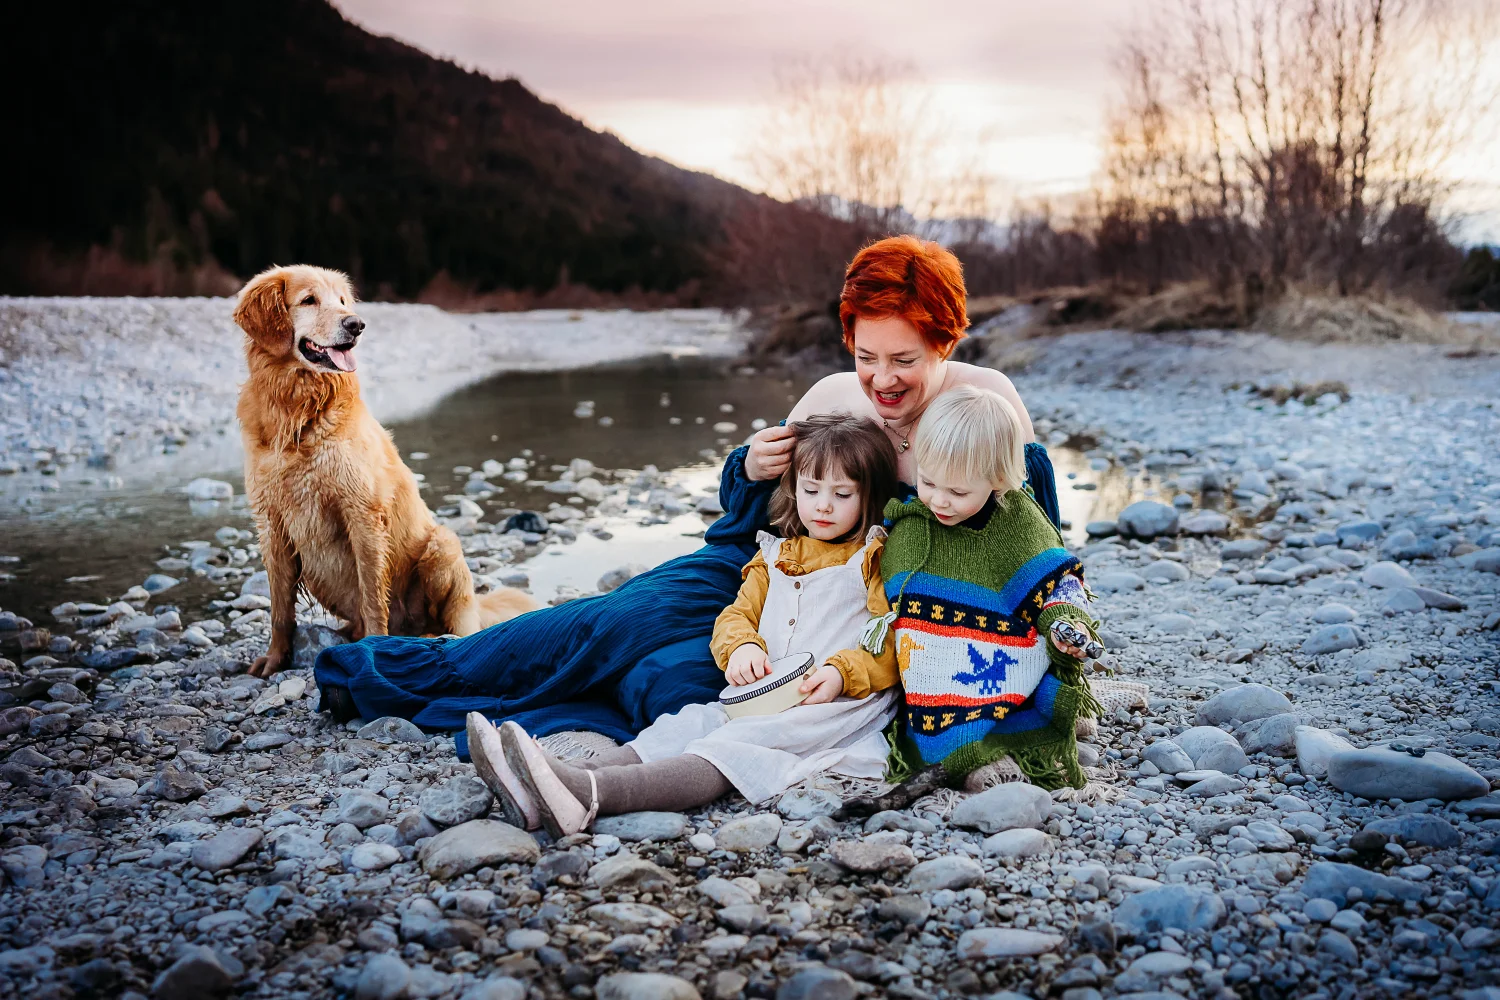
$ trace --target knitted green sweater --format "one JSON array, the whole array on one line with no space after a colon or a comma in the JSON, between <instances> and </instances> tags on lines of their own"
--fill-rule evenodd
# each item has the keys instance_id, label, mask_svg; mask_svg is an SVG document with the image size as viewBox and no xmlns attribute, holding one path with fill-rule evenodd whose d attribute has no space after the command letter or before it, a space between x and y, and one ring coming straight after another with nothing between
<instances>
[{"instance_id":1,"label":"knitted green sweater","mask_svg":"<svg viewBox=\"0 0 1500 1000\"><path fill-rule=\"evenodd\" d=\"M1066 550L1056 529L1029 494L1017 489L1000 497L993 515L983 529L942 525L921 501L891 502L884 513L893 522L882 560L882 573L894 616L892 625L906 702L894 741L890 777L897 779L939 761L955 779L1003 756L1011 756L1032 780L1046 787L1084 784L1074 736L1077 717L1098 713L1077 659L1057 651L1050 638L1051 623L1063 618L1092 631L1080 562Z\"/></svg>"}]
</instances>

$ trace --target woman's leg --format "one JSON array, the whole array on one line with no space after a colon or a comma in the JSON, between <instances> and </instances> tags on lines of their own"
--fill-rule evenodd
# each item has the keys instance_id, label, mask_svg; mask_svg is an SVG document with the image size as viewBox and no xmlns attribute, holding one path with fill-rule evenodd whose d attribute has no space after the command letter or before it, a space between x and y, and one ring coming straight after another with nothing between
<instances>
[{"instance_id":1,"label":"woman's leg","mask_svg":"<svg viewBox=\"0 0 1500 1000\"><path fill-rule=\"evenodd\" d=\"M538 737L570 729L589 729L624 741L660 714L722 688L722 677L706 654L714 620L738 590L740 568L753 552L734 545L711 545L638 576L611 593L529 613L459 640L379 636L326 650L319 658L315 676L331 702L347 697L365 719L396 715L429 729L462 730L467 712L478 711L493 719L516 719ZM681 643L705 655L652 655ZM629 676L643 662L647 669L637 682ZM466 756L467 742L459 737L459 753Z\"/></svg>"}]
</instances>

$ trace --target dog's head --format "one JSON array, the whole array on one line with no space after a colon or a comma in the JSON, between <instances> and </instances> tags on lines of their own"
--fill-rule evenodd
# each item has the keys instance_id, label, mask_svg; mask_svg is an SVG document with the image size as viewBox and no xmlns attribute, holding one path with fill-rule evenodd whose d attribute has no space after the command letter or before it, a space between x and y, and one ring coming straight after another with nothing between
<instances>
[{"instance_id":1,"label":"dog's head","mask_svg":"<svg viewBox=\"0 0 1500 1000\"><path fill-rule=\"evenodd\" d=\"M275 359L285 359L317 373L351 373L357 368L352 352L366 324L353 312L354 294L348 277L340 272L307 265L271 268L252 278L240 292L233 319L250 337L251 351L258 350Z\"/></svg>"}]
</instances>

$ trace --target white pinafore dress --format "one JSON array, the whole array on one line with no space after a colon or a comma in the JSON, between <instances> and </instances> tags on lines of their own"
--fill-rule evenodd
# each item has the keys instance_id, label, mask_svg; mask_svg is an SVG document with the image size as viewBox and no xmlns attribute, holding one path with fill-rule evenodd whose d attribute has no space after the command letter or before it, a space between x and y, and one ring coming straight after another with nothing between
<instances>
[{"instance_id":1,"label":"white pinafore dress","mask_svg":"<svg viewBox=\"0 0 1500 1000\"><path fill-rule=\"evenodd\" d=\"M813 775L829 770L854 777L876 779L883 777L889 748L882 732L898 710L898 687L858 699L842 696L827 704L795 706L776 715L729 718L717 702L687 706L673 715L661 717L629 743L643 762L687 753L710 760L750 803L765 801ZM862 569L869 544L886 533L875 525L863 545L846 563L791 577L776 567L783 539L761 531L757 539L769 572L769 586L758 629L772 660L795 653L813 653L816 667L841 650L857 648L868 618L868 586Z\"/></svg>"}]
</instances>

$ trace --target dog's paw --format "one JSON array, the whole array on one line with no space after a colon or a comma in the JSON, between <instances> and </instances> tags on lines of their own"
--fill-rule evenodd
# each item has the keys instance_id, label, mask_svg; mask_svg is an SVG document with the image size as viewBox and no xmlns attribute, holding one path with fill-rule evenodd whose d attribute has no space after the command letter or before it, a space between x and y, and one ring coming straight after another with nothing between
<instances>
[{"instance_id":1,"label":"dog's paw","mask_svg":"<svg viewBox=\"0 0 1500 1000\"><path fill-rule=\"evenodd\" d=\"M249 669L248 673L253 676L262 677L268 677L278 672L287 666L288 657L280 654L274 655L268 654L257 658Z\"/></svg>"}]
</instances>

